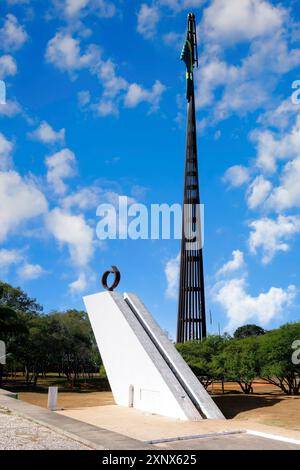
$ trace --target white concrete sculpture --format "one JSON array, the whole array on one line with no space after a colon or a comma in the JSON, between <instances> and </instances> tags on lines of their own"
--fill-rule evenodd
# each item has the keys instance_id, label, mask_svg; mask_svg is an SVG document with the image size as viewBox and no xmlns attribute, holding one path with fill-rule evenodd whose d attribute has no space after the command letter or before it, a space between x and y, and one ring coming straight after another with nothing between
<instances>
[{"instance_id":1,"label":"white concrete sculpture","mask_svg":"<svg viewBox=\"0 0 300 470\"><path fill-rule=\"evenodd\" d=\"M223 415L191 370L137 296L133 294L124 294L108 291L84 297L84 301L108 378L116 404L152 413L184 420L217 419L224 419Z\"/></svg>"}]
</instances>

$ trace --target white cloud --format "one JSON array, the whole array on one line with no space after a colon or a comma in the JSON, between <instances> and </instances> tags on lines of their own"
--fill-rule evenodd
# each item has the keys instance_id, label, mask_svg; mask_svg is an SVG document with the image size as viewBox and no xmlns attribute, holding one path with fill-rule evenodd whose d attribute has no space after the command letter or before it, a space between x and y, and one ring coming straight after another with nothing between
<instances>
[{"instance_id":1,"label":"white cloud","mask_svg":"<svg viewBox=\"0 0 300 470\"><path fill-rule=\"evenodd\" d=\"M118 115L118 105L120 97L120 94L126 91L128 87L128 82L122 77L117 74L116 67L117 66L109 59L105 61L100 61L94 71L98 77L99 81L103 87L103 91L98 102L97 102L92 105L92 109L94 109L99 116Z\"/></svg>"},{"instance_id":2,"label":"white cloud","mask_svg":"<svg viewBox=\"0 0 300 470\"><path fill-rule=\"evenodd\" d=\"M0 170L4 171L10 169L12 165L11 156L13 148L13 143L10 141L0 132Z\"/></svg>"},{"instance_id":3,"label":"white cloud","mask_svg":"<svg viewBox=\"0 0 300 470\"><path fill-rule=\"evenodd\" d=\"M6 249L0 249L0 267L3 271L4 270L8 268L12 265L19 263L22 259L23 258L19 250L14 249L10 250Z\"/></svg>"},{"instance_id":4,"label":"white cloud","mask_svg":"<svg viewBox=\"0 0 300 470\"><path fill-rule=\"evenodd\" d=\"M64 194L67 188L67 187L63 180L75 176L76 172L75 167L76 161L75 156L73 152L66 148L46 158L47 174L47 179L48 183L52 185L54 189L57 194Z\"/></svg>"},{"instance_id":5,"label":"white cloud","mask_svg":"<svg viewBox=\"0 0 300 470\"><path fill-rule=\"evenodd\" d=\"M295 286L291 285L286 289L276 287L272 287L266 292L261 293L257 296L251 296L247 291L247 286L245 278L235 279L218 282L213 289L213 297L214 301L220 304L225 311L229 321L225 329L231 332L240 326L252 322L258 322L263 325L267 325L272 320L274 320L281 315L284 310L291 304L296 294L296 290Z\"/></svg>"},{"instance_id":6,"label":"white cloud","mask_svg":"<svg viewBox=\"0 0 300 470\"><path fill-rule=\"evenodd\" d=\"M158 80L154 83L152 89L148 90L135 83L129 84L125 78L118 74L116 64L110 59L104 60L102 57L102 52L98 45L90 44L83 53L80 44L80 40L72 37L70 33L59 31L48 43L45 56L47 61L63 71L68 71L73 78L76 71L87 68L91 74L97 76L102 88L102 92L99 98L92 103L90 101L90 95L85 91L78 93L79 104L82 109L86 111L86 106L100 116L118 115L120 102L124 101L126 107L134 107L144 101L150 103L150 111L157 111L162 94L165 90L165 86Z\"/></svg>"},{"instance_id":7,"label":"white cloud","mask_svg":"<svg viewBox=\"0 0 300 470\"><path fill-rule=\"evenodd\" d=\"M72 262L76 265L82 267L87 265L91 258L94 252L93 241L93 230L86 222L82 215L73 215L59 208L56 208L49 213L46 218L46 225L48 229L53 235L59 243L67 245L69 250Z\"/></svg>"},{"instance_id":8,"label":"white cloud","mask_svg":"<svg viewBox=\"0 0 300 470\"><path fill-rule=\"evenodd\" d=\"M286 128L291 125L291 121L299 112L299 107L294 105L290 97L280 103L277 107L266 112L259 116L258 122L264 126L268 126L275 127L282 130Z\"/></svg>"},{"instance_id":9,"label":"white cloud","mask_svg":"<svg viewBox=\"0 0 300 470\"><path fill-rule=\"evenodd\" d=\"M17 101L13 100L5 102L7 103L4 104L6 105L0 106L0 116L11 117L13 117L20 113L22 110L21 106L20 105Z\"/></svg>"},{"instance_id":10,"label":"white cloud","mask_svg":"<svg viewBox=\"0 0 300 470\"><path fill-rule=\"evenodd\" d=\"M122 77L117 75L116 66L111 59L105 61L101 61L98 65L97 71L97 75L104 89L103 96L107 98L113 98L118 95L122 91L127 89L128 85L127 81Z\"/></svg>"},{"instance_id":11,"label":"white cloud","mask_svg":"<svg viewBox=\"0 0 300 470\"><path fill-rule=\"evenodd\" d=\"M26 263L18 269L18 276L23 280L33 280L37 279L42 275L44 274L44 270L40 265L36 264L34 264Z\"/></svg>"},{"instance_id":12,"label":"white cloud","mask_svg":"<svg viewBox=\"0 0 300 470\"><path fill-rule=\"evenodd\" d=\"M266 180L262 175L258 175L254 180L249 187L247 193L247 204L250 209L255 209L263 204L270 193L272 189L272 185L270 181Z\"/></svg>"},{"instance_id":13,"label":"white cloud","mask_svg":"<svg viewBox=\"0 0 300 470\"><path fill-rule=\"evenodd\" d=\"M265 204L267 208L272 209L278 212L300 206L300 153L299 157L287 163L284 168L282 174L280 178L280 185L274 188L268 199L267 199Z\"/></svg>"},{"instance_id":14,"label":"white cloud","mask_svg":"<svg viewBox=\"0 0 300 470\"><path fill-rule=\"evenodd\" d=\"M249 169L241 165L236 165L227 169L223 177L223 181L233 187L237 187L241 186L249 181L250 176L249 173Z\"/></svg>"},{"instance_id":15,"label":"white cloud","mask_svg":"<svg viewBox=\"0 0 300 470\"><path fill-rule=\"evenodd\" d=\"M98 64L100 56L100 50L96 45L91 45L86 49L85 53L82 53L80 47L80 41L74 38L68 33L60 31L48 42L45 55L46 61L53 64L60 70L72 72L85 68L94 67Z\"/></svg>"},{"instance_id":16,"label":"white cloud","mask_svg":"<svg viewBox=\"0 0 300 470\"><path fill-rule=\"evenodd\" d=\"M239 250L234 250L232 253L232 260L229 261L222 266L217 272L217 276L227 275L228 274L241 269L245 267L244 257L243 253Z\"/></svg>"},{"instance_id":17,"label":"white cloud","mask_svg":"<svg viewBox=\"0 0 300 470\"><path fill-rule=\"evenodd\" d=\"M89 90L83 90L79 92L78 92L77 96L80 107L83 107L89 104L91 100L91 95Z\"/></svg>"},{"instance_id":18,"label":"white cloud","mask_svg":"<svg viewBox=\"0 0 300 470\"><path fill-rule=\"evenodd\" d=\"M213 0L210 6L204 10L203 24L205 33L208 37L221 42L235 43L239 41L250 41L256 38L272 34L277 31L282 27L285 16L285 10L280 7L276 7L266 1L262 0Z\"/></svg>"},{"instance_id":19,"label":"white cloud","mask_svg":"<svg viewBox=\"0 0 300 470\"><path fill-rule=\"evenodd\" d=\"M79 18L81 18L91 13L93 13L100 17L106 18L110 18L115 15L116 11L115 5L111 2L104 0L53 0L58 14L63 14L64 17L69 20L73 20Z\"/></svg>"},{"instance_id":20,"label":"white cloud","mask_svg":"<svg viewBox=\"0 0 300 470\"><path fill-rule=\"evenodd\" d=\"M125 106L131 108L135 107L142 102L146 102L150 103L151 107L151 111L154 111L158 109L161 97L166 88L161 82L157 80L154 84L151 90L147 90L135 83L131 84L128 89L127 93L125 97Z\"/></svg>"},{"instance_id":21,"label":"white cloud","mask_svg":"<svg viewBox=\"0 0 300 470\"><path fill-rule=\"evenodd\" d=\"M3 25L0 31L0 48L5 51L14 51L20 49L26 41L28 37L27 34L22 25L20 25L16 17L11 14L7 14L3 21Z\"/></svg>"},{"instance_id":22,"label":"white cloud","mask_svg":"<svg viewBox=\"0 0 300 470\"><path fill-rule=\"evenodd\" d=\"M5 77L10 75L12 76L16 74L17 72L17 65L14 59L11 55L4 55L0 56L0 79L4 79Z\"/></svg>"},{"instance_id":23,"label":"white cloud","mask_svg":"<svg viewBox=\"0 0 300 470\"><path fill-rule=\"evenodd\" d=\"M179 271L180 263L180 254L178 254L178 256L168 261L165 266L165 273L167 281L167 283L166 296L171 299L176 299L178 296Z\"/></svg>"},{"instance_id":24,"label":"white cloud","mask_svg":"<svg viewBox=\"0 0 300 470\"><path fill-rule=\"evenodd\" d=\"M68 286L71 292L71 293L75 295L80 294L86 290L87 286L87 281L86 274L84 273L80 273L78 279L77 279L68 285L70 286Z\"/></svg>"},{"instance_id":25,"label":"white cloud","mask_svg":"<svg viewBox=\"0 0 300 470\"><path fill-rule=\"evenodd\" d=\"M64 0L61 6L63 7L65 16L68 17L73 17L79 14L81 14L83 9L89 4L89 0Z\"/></svg>"},{"instance_id":26,"label":"white cloud","mask_svg":"<svg viewBox=\"0 0 300 470\"><path fill-rule=\"evenodd\" d=\"M52 144L57 142L62 143L64 142L65 136L65 129L63 128L56 132L46 121L42 121L38 128L32 132L28 134L30 138L34 139L47 144Z\"/></svg>"},{"instance_id":27,"label":"white cloud","mask_svg":"<svg viewBox=\"0 0 300 470\"><path fill-rule=\"evenodd\" d=\"M294 125L289 132L279 133L279 134L272 132L269 130L257 130L252 133L251 136L252 141L256 144L257 152L256 162L257 166L265 172L272 174L276 171L277 163L278 160L288 160L293 158L297 158L300 154L300 116L298 116Z\"/></svg>"},{"instance_id":28,"label":"white cloud","mask_svg":"<svg viewBox=\"0 0 300 470\"><path fill-rule=\"evenodd\" d=\"M137 21L137 31L146 38L152 38L156 32L156 27L158 22L160 18L160 13L158 7L154 4L150 6L144 3L141 6L137 16L138 16Z\"/></svg>"},{"instance_id":29,"label":"white cloud","mask_svg":"<svg viewBox=\"0 0 300 470\"><path fill-rule=\"evenodd\" d=\"M40 215L47 211L47 203L45 198L39 189L35 186L34 182L29 179L22 178L19 174L13 171L8 172L0 172L0 241L4 241L9 233L17 228L20 224Z\"/></svg>"},{"instance_id":30,"label":"white cloud","mask_svg":"<svg viewBox=\"0 0 300 470\"><path fill-rule=\"evenodd\" d=\"M69 209L73 207L77 207L83 210L94 208L96 208L99 203L100 194L102 189L95 187L89 188L83 188L78 191L67 196L63 199L62 203L65 209Z\"/></svg>"},{"instance_id":31,"label":"white cloud","mask_svg":"<svg viewBox=\"0 0 300 470\"><path fill-rule=\"evenodd\" d=\"M258 249L262 249L262 262L265 264L269 263L273 258L277 252L285 252L289 250L289 246L288 242L292 239L295 234L300 233L300 217L292 216L285 216L279 215L277 219L275 220L268 218L264 218L253 221L249 224L251 231L249 239L249 245L250 251L254 254L256 254Z\"/></svg>"},{"instance_id":32,"label":"white cloud","mask_svg":"<svg viewBox=\"0 0 300 470\"><path fill-rule=\"evenodd\" d=\"M208 107L209 123L213 124L228 117L233 114L244 116L257 110L270 109L270 105L274 100L276 87L282 75L299 66L300 60L300 49L293 49L293 44L290 40L290 30L295 23L291 17L289 10L279 5L274 6L269 2L261 0L213 0L208 8L204 11L202 23L200 27L204 32L204 49L201 55L198 81L201 85L196 90L198 107ZM227 50L230 54L240 42L246 42L245 51L237 60L226 61Z\"/></svg>"}]
</instances>

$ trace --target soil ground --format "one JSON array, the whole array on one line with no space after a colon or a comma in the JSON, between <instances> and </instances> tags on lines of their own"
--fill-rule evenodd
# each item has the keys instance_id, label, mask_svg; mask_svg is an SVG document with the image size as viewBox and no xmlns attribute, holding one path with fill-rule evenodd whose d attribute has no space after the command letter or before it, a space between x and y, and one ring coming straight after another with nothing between
<instances>
[{"instance_id":1,"label":"soil ground","mask_svg":"<svg viewBox=\"0 0 300 470\"><path fill-rule=\"evenodd\" d=\"M273 386L257 380L253 385L254 393L250 395L242 394L237 383L225 383L225 391L222 395L221 384L216 383L208 389L225 416L230 419L255 421L262 424L282 427L293 430L300 431L300 396L294 397L284 395L280 390ZM58 385L59 391L58 409L70 409L115 404L106 379L95 377L91 379L82 379L79 386L72 388L65 379L54 376L50 376L44 379L40 379L36 391L26 387L21 376L4 382L3 386L9 390L17 392L20 399L29 403L44 407L47 407L47 388L51 385Z\"/></svg>"}]
</instances>

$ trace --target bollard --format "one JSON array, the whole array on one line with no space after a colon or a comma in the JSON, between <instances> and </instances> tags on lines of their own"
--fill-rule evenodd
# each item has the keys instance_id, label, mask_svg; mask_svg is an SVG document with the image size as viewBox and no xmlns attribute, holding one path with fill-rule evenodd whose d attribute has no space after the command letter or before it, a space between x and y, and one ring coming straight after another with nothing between
<instances>
[{"instance_id":1,"label":"bollard","mask_svg":"<svg viewBox=\"0 0 300 470\"><path fill-rule=\"evenodd\" d=\"M129 387L129 405L127 405L131 408L134 407L134 387L135 386L131 385Z\"/></svg>"},{"instance_id":2,"label":"bollard","mask_svg":"<svg viewBox=\"0 0 300 470\"><path fill-rule=\"evenodd\" d=\"M49 410L55 411L57 408L57 402L58 388L57 386L53 386L48 388L48 404L47 406Z\"/></svg>"}]
</instances>

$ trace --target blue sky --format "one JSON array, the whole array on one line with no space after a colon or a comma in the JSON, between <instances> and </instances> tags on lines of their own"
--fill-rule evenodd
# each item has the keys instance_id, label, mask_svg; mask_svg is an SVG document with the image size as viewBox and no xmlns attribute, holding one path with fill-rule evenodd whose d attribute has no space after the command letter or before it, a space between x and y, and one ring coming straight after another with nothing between
<instances>
[{"instance_id":1,"label":"blue sky","mask_svg":"<svg viewBox=\"0 0 300 470\"><path fill-rule=\"evenodd\" d=\"M23 288L43 304L46 312L54 309L83 308L82 296L100 290L101 273L115 263L122 273L120 289L138 293L163 327L174 337L177 311L178 240L117 240L99 241L96 236L96 206L106 202L115 204L120 194L148 206L154 203L182 203L185 141L185 70L179 59L189 10L193 10L197 16L200 66L196 73L199 165L202 202L205 206L205 235L204 256L207 309L212 311L213 325L208 324L209 332L217 332L219 322L222 330L232 331L241 324L256 323L268 328L299 319L300 177L300 107L295 81L300 79L300 19L296 1L284 2L256 0L158 0L139 2L96 0L0 0L0 77L7 87L7 103L0 106L0 263L1 279Z\"/></svg>"}]
</instances>

